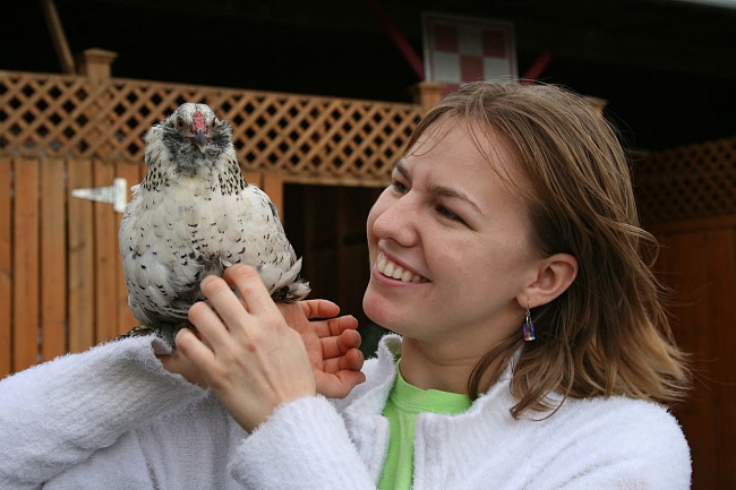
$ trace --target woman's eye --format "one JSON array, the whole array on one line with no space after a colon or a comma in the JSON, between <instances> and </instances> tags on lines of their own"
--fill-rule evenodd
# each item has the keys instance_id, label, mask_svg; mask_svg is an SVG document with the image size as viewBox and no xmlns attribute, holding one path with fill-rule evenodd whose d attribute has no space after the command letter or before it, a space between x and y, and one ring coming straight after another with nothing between
<instances>
[{"instance_id":1,"label":"woman's eye","mask_svg":"<svg viewBox=\"0 0 736 490\"><path fill-rule=\"evenodd\" d=\"M452 220L462 222L462 219L456 214L447 208L439 204L436 208L437 213L446 218Z\"/></svg>"},{"instance_id":2,"label":"woman's eye","mask_svg":"<svg viewBox=\"0 0 736 490\"><path fill-rule=\"evenodd\" d=\"M394 180L391 185L394 191L400 194L406 194L409 190L407 186L404 184L398 181Z\"/></svg>"}]
</instances>

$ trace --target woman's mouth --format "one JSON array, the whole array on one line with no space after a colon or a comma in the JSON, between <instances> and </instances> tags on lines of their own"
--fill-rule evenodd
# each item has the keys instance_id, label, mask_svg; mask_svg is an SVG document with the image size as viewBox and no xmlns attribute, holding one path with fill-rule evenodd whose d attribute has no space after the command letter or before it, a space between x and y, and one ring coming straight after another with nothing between
<instances>
[{"instance_id":1,"label":"woman's mouth","mask_svg":"<svg viewBox=\"0 0 736 490\"><path fill-rule=\"evenodd\" d=\"M428 282L427 279L406 269L387 258L383 253L379 253L376 263L376 269L383 275L407 283L419 283Z\"/></svg>"}]
</instances>

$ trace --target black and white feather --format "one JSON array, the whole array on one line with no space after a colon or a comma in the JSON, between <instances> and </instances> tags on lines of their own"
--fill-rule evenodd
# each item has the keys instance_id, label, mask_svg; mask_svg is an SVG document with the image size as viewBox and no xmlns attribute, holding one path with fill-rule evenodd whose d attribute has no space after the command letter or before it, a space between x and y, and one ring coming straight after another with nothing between
<instances>
[{"instance_id":1,"label":"black and white feather","mask_svg":"<svg viewBox=\"0 0 736 490\"><path fill-rule=\"evenodd\" d=\"M217 119L211 108L204 104L184 103L170 116L152 127L146 136L145 160L148 167L145 178L136 188L121 223L119 239L129 303L134 316L141 325L132 331L133 336L153 332L173 345L173 336L183 326L188 326L187 311L192 304L203 299L198 284L208 274L221 274L226 267L240 262L255 266L275 301L290 302L305 298L310 291L308 283L300 279L301 263L286 236L275 207L266 194L256 186L246 183L241 173L232 142L232 129L229 122Z\"/></svg>"}]
</instances>

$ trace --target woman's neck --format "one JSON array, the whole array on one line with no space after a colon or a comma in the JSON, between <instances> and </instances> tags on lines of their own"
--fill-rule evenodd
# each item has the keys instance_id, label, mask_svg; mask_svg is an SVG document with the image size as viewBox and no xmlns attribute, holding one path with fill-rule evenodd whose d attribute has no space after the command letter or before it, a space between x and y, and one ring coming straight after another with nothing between
<instances>
[{"instance_id":1,"label":"woman's neck","mask_svg":"<svg viewBox=\"0 0 736 490\"><path fill-rule=\"evenodd\" d=\"M446 344L442 345L432 345L410 338L404 338L402 342L402 350L400 368L403 378L410 384L422 389L432 389L461 394L468 394L468 381L473 370L486 352L469 348L465 346L459 347Z\"/></svg>"}]
</instances>

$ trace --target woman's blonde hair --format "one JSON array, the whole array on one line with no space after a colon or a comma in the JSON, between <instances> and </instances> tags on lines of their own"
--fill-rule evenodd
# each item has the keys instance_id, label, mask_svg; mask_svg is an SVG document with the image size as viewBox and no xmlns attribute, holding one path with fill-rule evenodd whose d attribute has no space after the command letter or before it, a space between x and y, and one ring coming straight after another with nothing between
<instances>
[{"instance_id":1,"label":"woman's blonde hair","mask_svg":"<svg viewBox=\"0 0 736 490\"><path fill-rule=\"evenodd\" d=\"M469 124L480 150L484 151L483 135L491 131L507 141L530 185L514 186L527 200L535 245L544 256L567 252L578 260L578 276L566 292L550 303L531 310L538 340L524 343L520 331L486 354L469 378L469 394L477 396L483 389L483 380L494 379L524 344L515 365L511 388L518 402L510 411L516 418L527 410L548 411L557 407L545 395L554 392L574 398L620 395L667 404L683 399L691 382L686 355L675 345L664 306L664 290L652 271L658 245L654 237L639 226L627 158L615 131L589 101L563 88L550 85L482 82L469 85L447 96L424 117L412 135L407 148L411 148L422 133L438 121L452 118Z\"/></svg>"}]
</instances>

